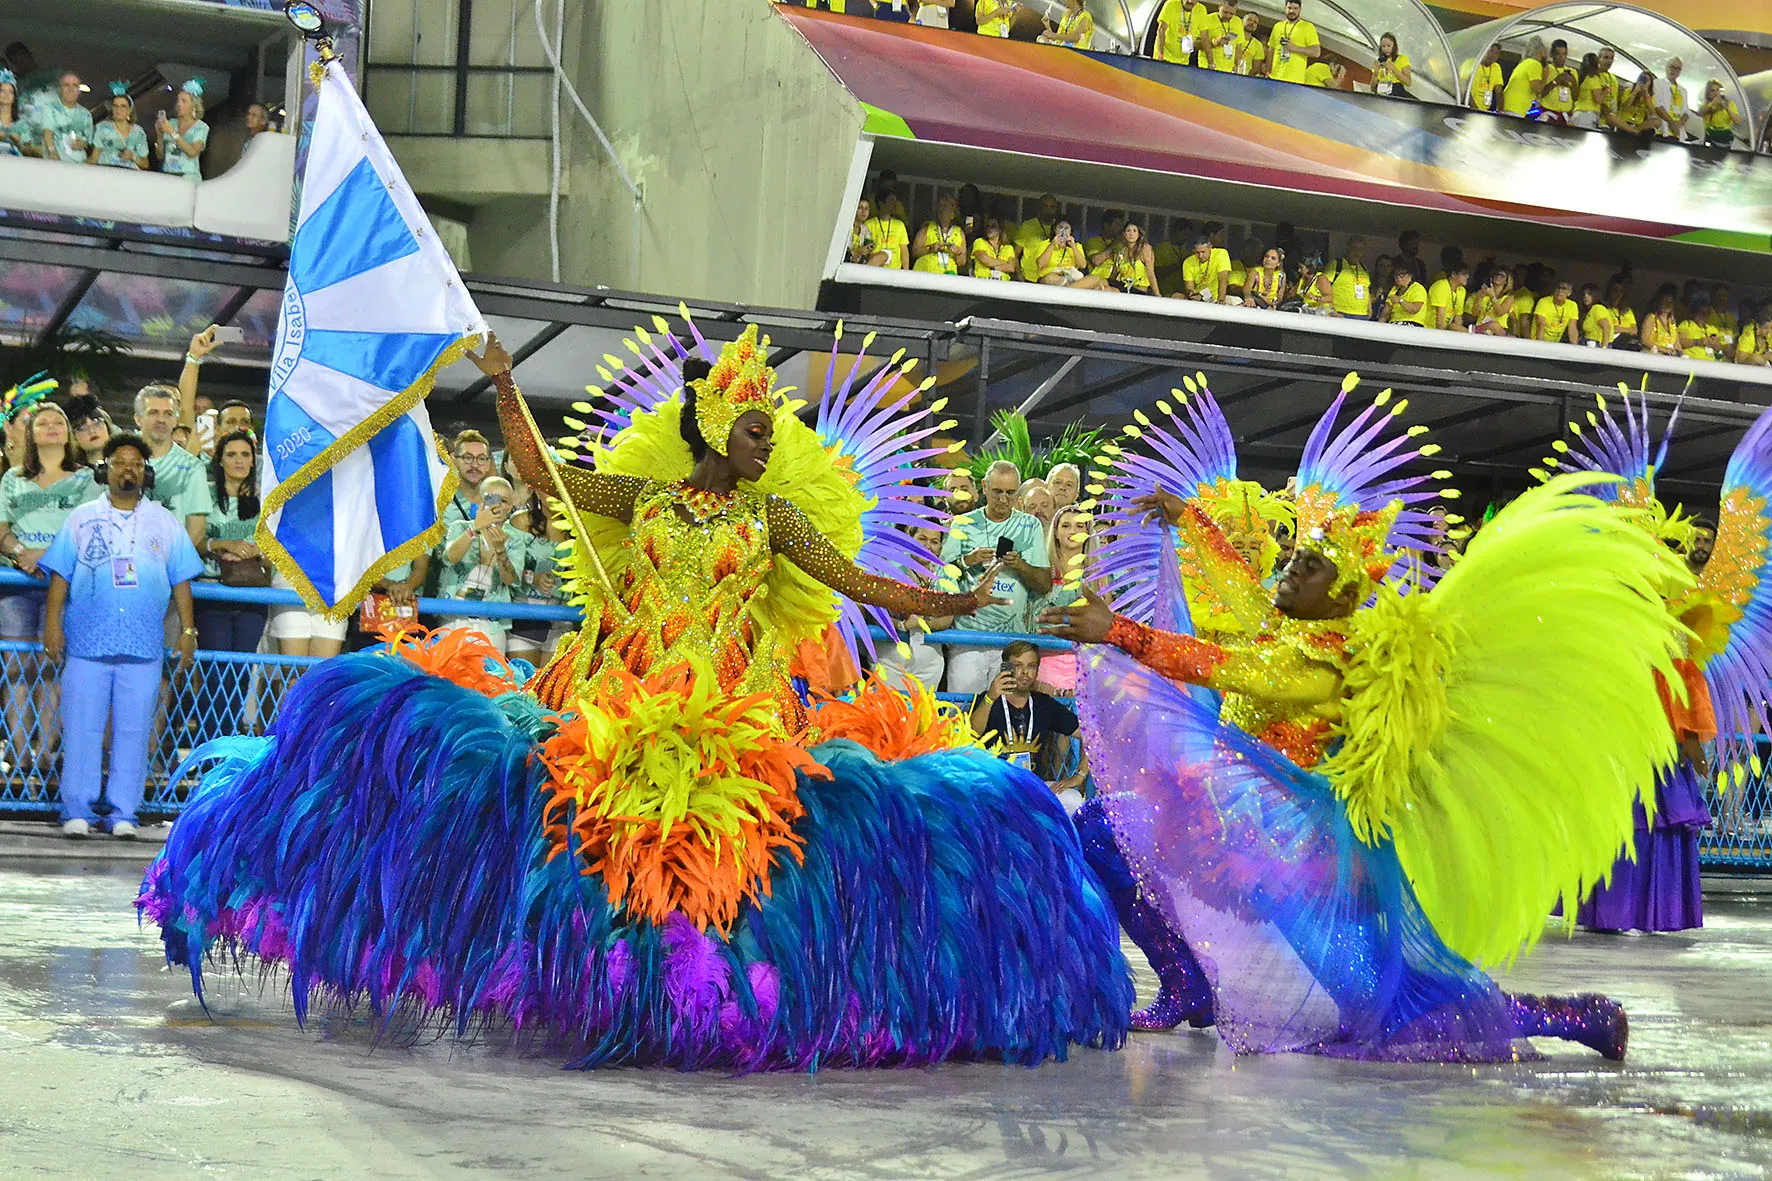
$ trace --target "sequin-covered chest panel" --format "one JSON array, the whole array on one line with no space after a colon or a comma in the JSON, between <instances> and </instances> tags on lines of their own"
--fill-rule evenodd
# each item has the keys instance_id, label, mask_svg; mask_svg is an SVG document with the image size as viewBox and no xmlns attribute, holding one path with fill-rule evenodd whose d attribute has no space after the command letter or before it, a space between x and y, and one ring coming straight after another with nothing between
<instances>
[{"instance_id":1,"label":"sequin-covered chest panel","mask_svg":"<svg viewBox=\"0 0 1772 1181\"><path fill-rule=\"evenodd\" d=\"M613 659L640 677L694 654L707 659L717 672L722 689L730 693L778 692L785 682L784 657L757 628L749 609L774 564L762 494L742 491L713 502L686 497L681 486L660 484L648 487L636 501L626 546L630 556L618 589L629 614L604 639L590 680Z\"/></svg>"}]
</instances>

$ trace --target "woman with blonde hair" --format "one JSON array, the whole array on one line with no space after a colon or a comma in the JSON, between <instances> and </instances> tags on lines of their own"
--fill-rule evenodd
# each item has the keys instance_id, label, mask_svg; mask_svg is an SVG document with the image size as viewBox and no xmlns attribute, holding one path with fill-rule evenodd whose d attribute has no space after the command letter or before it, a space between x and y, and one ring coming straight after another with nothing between
<instances>
[{"instance_id":1,"label":"woman with blonde hair","mask_svg":"<svg viewBox=\"0 0 1772 1181\"><path fill-rule=\"evenodd\" d=\"M1034 629L1041 612L1051 607L1064 608L1080 602L1085 585L1083 575L1092 540L1091 515L1073 504L1058 510L1047 529L1047 548L1053 579L1052 589L1029 606L1029 630ZM1076 656L1074 650L1043 652L1038 685L1052 695L1069 696L1075 693L1077 678ZM1103 588L1090 582L1086 588L1099 596Z\"/></svg>"},{"instance_id":2,"label":"woman with blonde hair","mask_svg":"<svg viewBox=\"0 0 1772 1181\"><path fill-rule=\"evenodd\" d=\"M207 145L210 129L204 119L203 84L200 78L193 77L184 83L175 99L175 119L169 120L162 109L157 120L155 150L162 157L162 172L185 177L194 183L201 181L200 157Z\"/></svg>"}]
</instances>

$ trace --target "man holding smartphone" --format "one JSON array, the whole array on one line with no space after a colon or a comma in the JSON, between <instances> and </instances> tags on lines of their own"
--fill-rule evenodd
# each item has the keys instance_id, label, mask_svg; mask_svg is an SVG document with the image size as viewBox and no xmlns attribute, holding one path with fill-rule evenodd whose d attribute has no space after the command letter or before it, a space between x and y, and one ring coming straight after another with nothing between
<instances>
[{"instance_id":1,"label":"man holding smartphone","mask_svg":"<svg viewBox=\"0 0 1772 1181\"><path fill-rule=\"evenodd\" d=\"M969 719L974 732L984 739L996 739L1000 758L1036 774L1073 809L1082 804L1081 789L1087 777L1087 760L1080 754L1077 769L1068 775L1063 774L1079 729L1076 714L1052 696L1035 688L1040 666L1040 649L1030 641L1016 640L1003 648L997 676L972 702Z\"/></svg>"},{"instance_id":2,"label":"man holding smartphone","mask_svg":"<svg viewBox=\"0 0 1772 1181\"><path fill-rule=\"evenodd\" d=\"M986 579L992 580L992 594L1006 601L956 619L955 630L1017 634L1028 630L1028 603L1050 591L1052 578L1043 530L1038 519L1013 507L1021 482L1019 468L1007 461L997 461L988 469L984 483L984 508L954 517L940 555L945 564L960 567L959 590L968 593ZM948 691L958 693L979 693L990 684L1000 669L1001 643L978 646L951 646L948 669Z\"/></svg>"}]
</instances>

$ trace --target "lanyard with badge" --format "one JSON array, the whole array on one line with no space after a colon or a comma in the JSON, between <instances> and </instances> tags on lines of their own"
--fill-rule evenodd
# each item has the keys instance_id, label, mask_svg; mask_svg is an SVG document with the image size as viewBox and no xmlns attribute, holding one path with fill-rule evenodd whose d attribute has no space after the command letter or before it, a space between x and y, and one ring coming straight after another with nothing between
<instances>
[{"instance_id":1,"label":"lanyard with badge","mask_svg":"<svg viewBox=\"0 0 1772 1181\"><path fill-rule=\"evenodd\" d=\"M1008 741L1008 748L1005 758L1008 763L1026 770L1032 770L1034 724L1035 718L1034 699L1030 696L1027 707L1026 726L1021 732L1017 732L1014 713L1007 697L1001 698Z\"/></svg>"},{"instance_id":2,"label":"lanyard with badge","mask_svg":"<svg viewBox=\"0 0 1772 1181\"><path fill-rule=\"evenodd\" d=\"M129 528L127 548L113 547L111 553L112 580L114 589L128 589L140 586L136 562L136 544L140 509L134 512L120 514L127 517ZM119 514L113 507L109 512L114 516ZM122 528L119 524L117 533L121 536Z\"/></svg>"}]
</instances>

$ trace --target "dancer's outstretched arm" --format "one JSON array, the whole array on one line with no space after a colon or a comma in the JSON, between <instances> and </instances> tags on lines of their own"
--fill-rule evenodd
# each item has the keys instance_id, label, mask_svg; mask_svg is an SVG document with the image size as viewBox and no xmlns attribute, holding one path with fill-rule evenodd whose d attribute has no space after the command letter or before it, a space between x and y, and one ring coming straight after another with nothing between
<instances>
[{"instance_id":1,"label":"dancer's outstretched arm","mask_svg":"<svg viewBox=\"0 0 1772 1181\"><path fill-rule=\"evenodd\" d=\"M945 593L921 588L869 573L844 556L812 524L800 510L784 498L772 495L767 502L767 520L772 552L789 559L814 578L855 602L881 607L896 614L919 614L931 616L971 614L984 606L1005 602L988 594L994 579L995 568L980 581L977 590L969 594Z\"/></svg>"}]
</instances>

